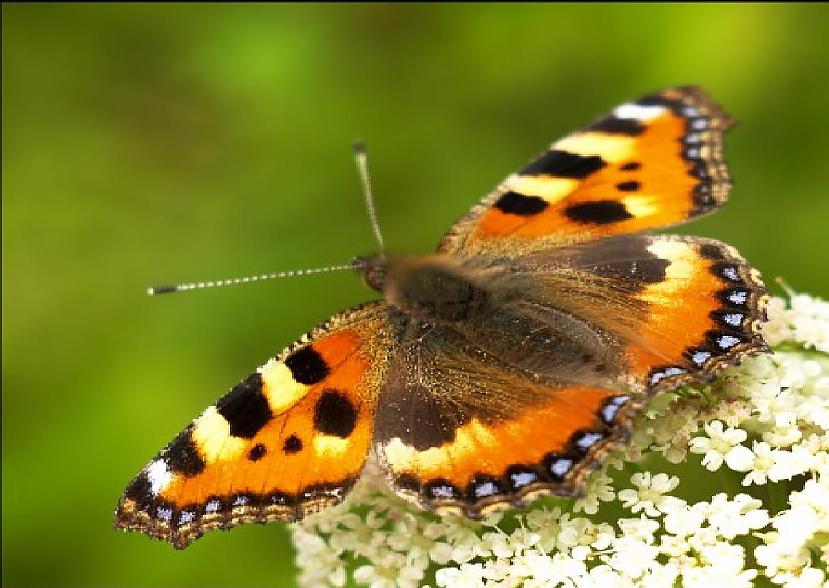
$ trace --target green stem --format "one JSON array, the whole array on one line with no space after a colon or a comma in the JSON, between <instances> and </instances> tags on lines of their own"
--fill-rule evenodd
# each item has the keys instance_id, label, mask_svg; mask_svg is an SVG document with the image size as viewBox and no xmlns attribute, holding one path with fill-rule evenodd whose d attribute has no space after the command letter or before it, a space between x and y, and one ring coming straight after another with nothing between
<instances>
[{"instance_id":1,"label":"green stem","mask_svg":"<svg viewBox=\"0 0 829 588\"><path fill-rule=\"evenodd\" d=\"M743 491L737 472L732 472L724 463L720 470L720 479L723 489L729 497L733 497Z\"/></svg>"},{"instance_id":2,"label":"green stem","mask_svg":"<svg viewBox=\"0 0 829 588\"><path fill-rule=\"evenodd\" d=\"M768 499L767 504L771 515L775 515L788 507L788 497L790 492L787 484L783 483L776 484L774 483L768 483L766 486Z\"/></svg>"}]
</instances>

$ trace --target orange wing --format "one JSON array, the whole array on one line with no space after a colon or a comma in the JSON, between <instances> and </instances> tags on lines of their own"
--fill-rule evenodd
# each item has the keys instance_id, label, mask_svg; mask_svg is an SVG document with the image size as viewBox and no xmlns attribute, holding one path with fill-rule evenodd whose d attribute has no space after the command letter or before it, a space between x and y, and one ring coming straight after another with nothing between
<instances>
[{"instance_id":1,"label":"orange wing","mask_svg":"<svg viewBox=\"0 0 829 588\"><path fill-rule=\"evenodd\" d=\"M251 522L292 521L342 500L362 471L371 443L377 394L393 344L383 304L373 303L337 315L253 373L200 415L131 481L117 507L115 527L141 532L183 548L209 530Z\"/></svg>"},{"instance_id":2,"label":"orange wing","mask_svg":"<svg viewBox=\"0 0 829 588\"><path fill-rule=\"evenodd\" d=\"M722 134L730 125L730 119L696 87L670 88L619 106L609 115L558 141L519 173L511 175L446 234L439 247L440 252L465 255L525 252L682 223L724 204L731 184L722 157Z\"/></svg>"},{"instance_id":3,"label":"orange wing","mask_svg":"<svg viewBox=\"0 0 829 588\"><path fill-rule=\"evenodd\" d=\"M628 235L565 247L514 259L517 273L525 275L531 285L526 293L527 299L541 305L560 308L584 319L610 336L621 350L624 378L633 390L653 392L693 381L705 381L720 366L736 362L744 355L768 350L758 330L765 317L766 292L758 272L749 266L732 247L712 239L666 235Z\"/></svg>"},{"instance_id":4,"label":"orange wing","mask_svg":"<svg viewBox=\"0 0 829 588\"><path fill-rule=\"evenodd\" d=\"M442 513L459 514L474 518L511 506L519 506L539 496L552 494L572 496L582 493L586 476L600 464L607 453L617 444L627 440L631 419L641 407L641 402L627 394L605 388L569 385L553 388L527 382L523 384L537 395L537 402L515 407L515 413L496 419L470 415L455 427L445 432L445 439L426 448L420 441L397 436L378 439L377 453L381 463L399 494L426 508Z\"/></svg>"},{"instance_id":5,"label":"orange wing","mask_svg":"<svg viewBox=\"0 0 829 588\"><path fill-rule=\"evenodd\" d=\"M647 239L650 243L647 249L656 257L667 261L664 281L651 283L638 294L637 299L647 304L648 312L642 323L633 329L634 335L627 339L625 351L630 375L651 392L672 388L688 382L709 380L717 369L725 365L738 363L743 356L769 351L760 333L760 324L766 320L765 306L767 299L765 288L759 273L747 264L734 248L712 239L689 237L660 236Z\"/></svg>"},{"instance_id":6,"label":"orange wing","mask_svg":"<svg viewBox=\"0 0 829 588\"><path fill-rule=\"evenodd\" d=\"M374 444L379 462L399 494L428 509L477 517L494 510L523 503L543 494L576 495L583 491L584 480L614 445L626 440L631 419L641 407L641 400L610 383L606 386L550 377L517 367L481 346L487 342L472 341L446 326L413 324L401 339L400 350L391 361L376 417ZM417 345L406 345L416 339Z\"/></svg>"}]
</instances>

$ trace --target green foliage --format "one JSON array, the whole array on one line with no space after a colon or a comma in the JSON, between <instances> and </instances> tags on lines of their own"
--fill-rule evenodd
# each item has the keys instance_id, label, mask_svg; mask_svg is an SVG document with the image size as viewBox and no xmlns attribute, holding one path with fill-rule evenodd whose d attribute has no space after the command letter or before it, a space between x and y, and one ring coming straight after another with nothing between
<instances>
[{"instance_id":1,"label":"green foliage","mask_svg":"<svg viewBox=\"0 0 829 588\"><path fill-rule=\"evenodd\" d=\"M155 299L143 295L146 285L336 263L374 248L350 154L352 140L363 137L369 144L379 216L391 249L408 252L428 252L451 222L502 178L555 138L628 97L675 83L700 83L742 123L728 137L727 156L737 183L727 208L680 231L721 238L735 245L770 278L782 274L798 290L828 295L824 233L829 214L829 117L825 116L829 90L829 11L825 5L273 5L225 4L186 5L4 4L3 15L3 585L16 586L290 586L295 574L287 531L278 526L239 528L230 535L213 533L183 553L142 537L117 534L111 528L111 513L124 484L180 427L250 370L327 315L371 295L353 275L337 274Z\"/></svg>"}]
</instances>

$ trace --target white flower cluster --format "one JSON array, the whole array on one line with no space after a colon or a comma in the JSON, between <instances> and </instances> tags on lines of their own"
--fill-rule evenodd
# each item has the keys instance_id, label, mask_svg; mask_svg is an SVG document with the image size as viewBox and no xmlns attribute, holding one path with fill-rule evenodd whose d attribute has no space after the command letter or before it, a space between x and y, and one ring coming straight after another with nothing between
<instances>
[{"instance_id":1,"label":"white flower cluster","mask_svg":"<svg viewBox=\"0 0 829 588\"><path fill-rule=\"evenodd\" d=\"M802 294L789 291L788 301L781 298L772 298L768 307L769 321L764 330L764 336L770 346L777 346L785 343L794 342L824 353L829 353L829 305L824 301L806 294Z\"/></svg>"},{"instance_id":2,"label":"white flower cluster","mask_svg":"<svg viewBox=\"0 0 829 588\"><path fill-rule=\"evenodd\" d=\"M776 353L748 359L741 366L724 370L711 385L686 387L657 396L635 425L632 442L612 455L604 468L588 477L585 496L577 501L549 497L536 502L530 509L494 516L482 523L423 512L397 497L386 485L378 470L371 465L347 501L292 526L302 587L359 585L373 588L468 587L675 587L749 587L759 583L797 588L829 586L829 303L802 295L792 295L789 305L782 299L772 300L766 336Z\"/></svg>"}]
</instances>

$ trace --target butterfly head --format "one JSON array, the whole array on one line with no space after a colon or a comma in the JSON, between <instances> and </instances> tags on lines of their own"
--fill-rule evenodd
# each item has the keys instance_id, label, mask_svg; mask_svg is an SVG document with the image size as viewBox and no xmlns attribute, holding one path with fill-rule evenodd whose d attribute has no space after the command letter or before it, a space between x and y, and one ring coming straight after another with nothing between
<instances>
[{"instance_id":1,"label":"butterfly head","mask_svg":"<svg viewBox=\"0 0 829 588\"><path fill-rule=\"evenodd\" d=\"M384 290L386 271L388 260L384 254L372 256L358 256L350 263L361 275L368 286L374 290L382 293Z\"/></svg>"}]
</instances>

